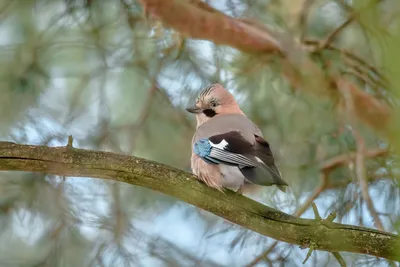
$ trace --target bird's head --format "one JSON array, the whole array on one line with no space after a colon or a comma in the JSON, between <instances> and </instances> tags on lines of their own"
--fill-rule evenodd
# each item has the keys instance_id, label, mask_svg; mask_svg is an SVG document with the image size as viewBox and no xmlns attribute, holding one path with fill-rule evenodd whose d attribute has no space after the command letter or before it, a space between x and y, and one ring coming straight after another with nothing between
<instances>
[{"instance_id":1,"label":"bird's head","mask_svg":"<svg viewBox=\"0 0 400 267\"><path fill-rule=\"evenodd\" d=\"M218 84L213 84L203 89L200 93L196 100L195 105L186 109L188 112L196 114L197 126L220 114L243 114L238 105L233 95L220 84L216 83Z\"/></svg>"}]
</instances>

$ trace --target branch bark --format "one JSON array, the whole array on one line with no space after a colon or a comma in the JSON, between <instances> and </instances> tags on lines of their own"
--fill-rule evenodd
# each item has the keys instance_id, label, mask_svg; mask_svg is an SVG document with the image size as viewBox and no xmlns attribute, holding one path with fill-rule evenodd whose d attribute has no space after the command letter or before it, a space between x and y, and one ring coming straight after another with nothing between
<instances>
[{"instance_id":1,"label":"branch bark","mask_svg":"<svg viewBox=\"0 0 400 267\"><path fill-rule=\"evenodd\" d=\"M192 175L174 168L144 159L112 153L78 149L67 147L54 147L22 145L6 142L0 142L0 170L9 171L18 171L39 172L62 176L91 177L109 179L149 188L171 196L196 206L244 227L277 240L305 247L312 246L314 250L321 250L333 252L344 251L365 254L400 261L400 256L397 251L400 244L398 236L393 234L366 228L334 223L329 221L322 221L298 218L268 207L245 197L229 191L224 194L201 183Z\"/></svg>"},{"instance_id":2,"label":"branch bark","mask_svg":"<svg viewBox=\"0 0 400 267\"><path fill-rule=\"evenodd\" d=\"M228 17L200 0L181 1L179 0L140 0L146 11L156 18L161 20L165 24L183 34L189 37L200 39L210 39L215 43L221 45L229 45L238 49L254 52L268 52L279 51L281 47L276 38L269 32L264 29L249 24L241 20L227 19Z\"/></svg>"}]
</instances>

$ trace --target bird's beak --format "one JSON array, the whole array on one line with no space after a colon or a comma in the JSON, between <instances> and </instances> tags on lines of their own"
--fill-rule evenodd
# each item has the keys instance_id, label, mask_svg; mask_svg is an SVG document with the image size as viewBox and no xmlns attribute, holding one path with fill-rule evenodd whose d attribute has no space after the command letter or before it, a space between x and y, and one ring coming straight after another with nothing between
<instances>
[{"instance_id":1,"label":"bird's beak","mask_svg":"<svg viewBox=\"0 0 400 267\"><path fill-rule=\"evenodd\" d=\"M203 111L202 109L195 106L191 107L186 108L187 111L191 113L198 114L203 112Z\"/></svg>"}]
</instances>

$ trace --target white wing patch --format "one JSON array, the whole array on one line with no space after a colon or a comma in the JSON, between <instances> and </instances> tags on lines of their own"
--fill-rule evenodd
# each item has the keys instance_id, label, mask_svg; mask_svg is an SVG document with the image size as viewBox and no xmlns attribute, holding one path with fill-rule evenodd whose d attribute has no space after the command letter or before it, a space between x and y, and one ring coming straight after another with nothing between
<instances>
[{"instance_id":1,"label":"white wing patch","mask_svg":"<svg viewBox=\"0 0 400 267\"><path fill-rule=\"evenodd\" d=\"M257 162L264 164L264 163L260 158L256 157L254 158L258 161Z\"/></svg>"},{"instance_id":2,"label":"white wing patch","mask_svg":"<svg viewBox=\"0 0 400 267\"><path fill-rule=\"evenodd\" d=\"M224 150L224 149L228 144L225 140L224 138L220 143L216 144L215 144L210 141L209 142L211 146L219 149Z\"/></svg>"}]
</instances>

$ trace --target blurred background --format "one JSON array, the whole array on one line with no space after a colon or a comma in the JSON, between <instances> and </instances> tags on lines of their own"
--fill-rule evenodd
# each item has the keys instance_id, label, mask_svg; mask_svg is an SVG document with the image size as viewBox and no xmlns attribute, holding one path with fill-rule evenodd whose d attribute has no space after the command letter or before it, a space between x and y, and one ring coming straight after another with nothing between
<instances>
[{"instance_id":1,"label":"blurred background","mask_svg":"<svg viewBox=\"0 0 400 267\"><path fill-rule=\"evenodd\" d=\"M285 212L306 218L315 218L309 203L314 200L323 218L333 211L338 213L337 222L374 228L397 233L400 225L400 193L396 179L399 173L399 161L395 154L389 153L390 145L364 125L354 129L338 116L332 102L295 91L282 74L277 60L252 55L207 41L188 39L147 16L139 2L132 0L8 0L0 0L0 139L25 144L65 146L69 135L74 136L74 147L128 154L164 163L190 172L190 143L195 127L195 117L184 110L202 88L219 81L236 96L243 111L260 127L270 144L281 172L292 188L290 194L281 193L272 187L250 197ZM307 250L266 238L178 200L144 188L100 179L66 177L18 172L0 172L0 267L131 266L339 266L334 257L326 252L314 252L310 259L303 265ZM323 66L328 64L354 81L365 91L394 107L398 104L396 92L385 86L369 71L376 68L386 75L400 67L398 47L388 39L400 31L400 2L396 0L371 1L299 0L209 0L208 4L230 16L252 20L279 31L285 31L311 45L313 40L321 40L344 23L348 23L334 39L335 49L315 55L314 61ZM355 163L346 156L357 150L357 136L365 141L366 155L364 164L369 202L357 181ZM342 253L349 266L399 266L399 264L370 256ZM344 49L364 60L367 71L361 71L355 61L343 54ZM338 164L329 170L323 168L336 160ZM305 11L307 20L299 20Z\"/></svg>"}]
</instances>

